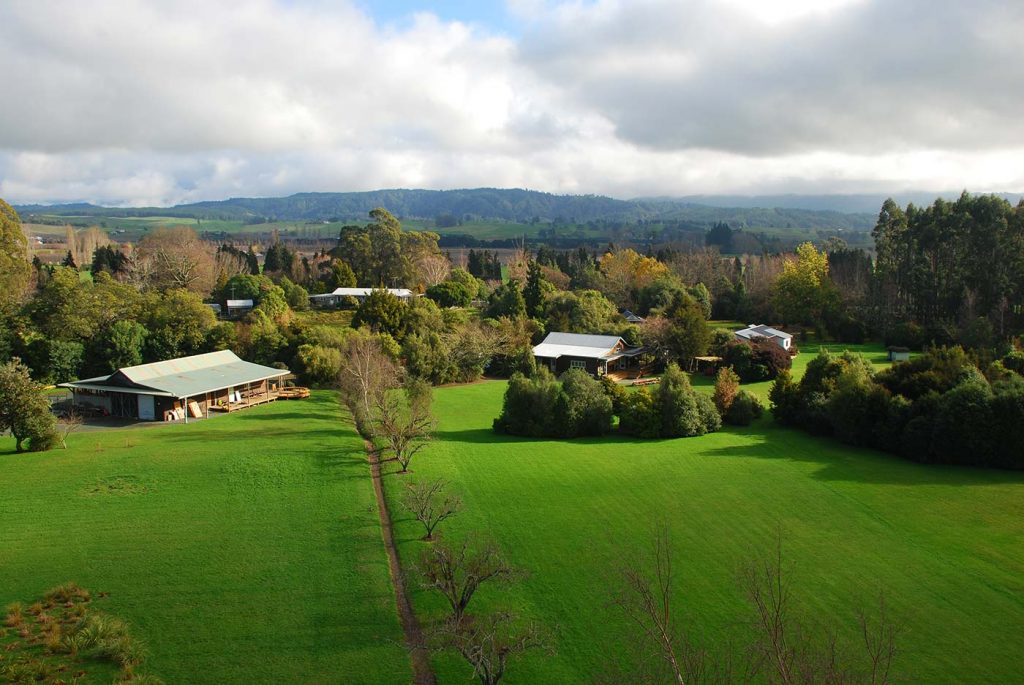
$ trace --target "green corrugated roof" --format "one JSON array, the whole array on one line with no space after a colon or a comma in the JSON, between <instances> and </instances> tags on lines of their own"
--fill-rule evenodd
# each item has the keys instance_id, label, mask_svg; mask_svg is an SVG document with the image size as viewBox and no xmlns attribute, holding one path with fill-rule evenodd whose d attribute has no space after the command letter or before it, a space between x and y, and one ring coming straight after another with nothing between
<instances>
[{"instance_id":1,"label":"green corrugated roof","mask_svg":"<svg viewBox=\"0 0 1024 685\"><path fill-rule=\"evenodd\" d=\"M179 398L195 396L208 392L287 375L290 371L273 368L243 361L230 351L220 351L120 369L109 376L62 384L62 387L77 387L93 389L100 387L114 391L126 381L136 388L147 388Z\"/></svg>"}]
</instances>

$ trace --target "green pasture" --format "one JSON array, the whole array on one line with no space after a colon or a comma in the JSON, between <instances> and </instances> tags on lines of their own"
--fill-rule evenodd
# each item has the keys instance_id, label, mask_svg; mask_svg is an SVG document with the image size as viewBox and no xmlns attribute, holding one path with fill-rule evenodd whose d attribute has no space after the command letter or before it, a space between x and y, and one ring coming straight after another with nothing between
<instances>
[{"instance_id":1,"label":"green pasture","mask_svg":"<svg viewBox=\"0 0 1024 685\"><path fill-rule=\"evenodd\" d=\"M505 382L493 381L436 390L437 440L414 460L412 475L385 477L403 563L409 565L423 550L419 525L401 513L397 497L404 480L447 479L464 500L464 510L442 526L449 537L482 536L495 540L527 578L514 586L481 589L469 611L508 608L549 628L556 655L532 655L510 668L508 683L591 683L626 651L628 627L608 602L617 567L650 545L656 525L667 524L673 542L676 612L694 637L716 651L729 639L742 643L748 611L737 577L739 568L771 552L778 531L799 614L815 627L835 622L843 640L857 645L855 607L869 605L884 591L891 612L904 630L899 636L898 682L1016 682L1024 662L1024 474L926 466L774 426L769 417L748 428L730 428L699 438L641 441L616 436L572 441L524 439L493 434L490 423L500 409ZM468 667L453 655L434 658L441 683L468 682ZM446 609L436 595L418 589L412 598L422 621L429 627ZM879 366L880 348L863 348ZM812 355L804 353L796 361L798 374Z\"/></svg>"},{"instance_id":2,"label":"green pasture","mask_svg":"<svg viewBox=\"0 0 1024 685\"><path fill-rule=\"evenodd\" d=\"M399 683L411 680L408 658L403 647L371 483L361 440L343 423L333 393L317 393L308 401L283 402L185 425L159 425L73 434L67 450L15 455L11 438L0 438L0 605L33 600L51 587L70 580L97 593L110 592L102 608L131 622L133 634L148 645L147 671L170 683Z\"/></svg>"}]
</instances>

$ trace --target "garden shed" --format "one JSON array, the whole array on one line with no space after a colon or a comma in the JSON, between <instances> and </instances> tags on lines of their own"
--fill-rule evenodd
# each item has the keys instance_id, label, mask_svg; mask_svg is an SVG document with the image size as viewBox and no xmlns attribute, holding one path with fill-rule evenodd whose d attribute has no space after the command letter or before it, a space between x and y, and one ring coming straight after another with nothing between
<instances>
[{"instance_id":1,"label":"garden shed","mask_svg":"<svg viewBox=\"0 0 1024 685\"><path fill-rule=\"evenodd\" d=\"M110 375L59 384L72 391L74 406L87 407L106 415L141 420L184 420L209 416L211 412L229 412L277 400L283 377L291 373L286 369L278 369L243 361L229 350L225 350L119 369Z\"/></svg>"}]
</instances>

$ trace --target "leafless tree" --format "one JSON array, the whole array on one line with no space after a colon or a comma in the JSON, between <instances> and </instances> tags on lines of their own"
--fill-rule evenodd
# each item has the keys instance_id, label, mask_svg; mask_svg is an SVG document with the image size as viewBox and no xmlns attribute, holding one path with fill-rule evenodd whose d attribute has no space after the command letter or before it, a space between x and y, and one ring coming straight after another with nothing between
<instances>
[{"instance_id":1,"label":"leafless tree","mask_svg":"<svg viewBox=\"0 0 1024 685\"><path fill-rule=\"evenodd\" d=\"M424 540L431 540L435 529L439 524L453 516L461 509L462 503L460 497L446 491L447 484L442 478L429 482L407 483L402 498L402 504L425 528Z\"/></svg>"},{"instance_id":2,"label":"leafless tree","mask_svg":"<svg viewBox=\"0 0 1024 685\"><path fill-rule=\"evenodd\" d=\"M193 229L183 226L169 228L158 228L149 233L140 240L137 247L137 255L140 260L150 260L152 264L151 285L159 289L181 288L207 295L212 288L215 276L214 267L214 252L211 245L200 239Z\"/></svg>"},{"instance_id":3,"label":"leafless tree","mask_svg":"<svg viewBox=\"0 0 1024 685\"><path fill-rule=\"evenodd\" d=\"M761 682L800 685L862 683L886 685L892 682L893 663L898 653L896 643L900 628L890 617L882 596L877 613L858 606L856 613L867 665L863 665L858 645L839 641L838 625L830 620L811 630L799 618L783 562L781 534L771 554L742 568L739 581L752 610L742 649L734 649L731 642L713 655L692 639L672 602L674 590L671 547L665 527L657 529L651 554L630 555L631 560L621 569L619 587L613 594L613 603L637 629L633 633L639 642L636 654L647 656L612 683L627 678L632 682L671 682L677 685L702 683Z\"/></svg>"},{"instance_id":4,"label":"leafless tree","mask_svg":"<svg viewBox=\"0 0 1024 685\"><path fill-rule=\"evenodd\" d=\"M422 255L416 262L416 268L422 282L428 287L438 284L445 280L450 273L451 265L448 259L445 255L438 253Z\"/></svg>"},{"instance_id":5,"label":"leafless tree","mask_svg":"<svg viewBox=\"0 0 1024 685\"><path fill-rule=\"evenodd\" d=\"M237 253L224 250L218 250L215 255L215 273L227 280L235 276L249 274L249 265L244 255Z\"/></svg>"},{"instance_id":6,"label":"leafless tree","mask_svg":"<svg viewBox=\"0 0 1024 685\"><path fill-rule=\"evenodd\" d=\"M635 675L639 681L649 677L659 682L670 680L678 685L710 682L716 671L707 652L690 639L681 621L677 621L672 600L675 589L670 540L667 530L663 524L657 528L650 553L630 555L630 560L619 570L620 586L613 594L613 605L620 608L631 624L636 627L641 649L663 667L654 666L650 675L642 668Z\"/></svg>"},{"instance_id":7,"label":"leafless tree","mask_svg":"<svg viewBox=\"0 0 1024 685\"><path fill-rule=\"evenodd\" d=\"M374 435L384 442L383 452L390 452L400 465L402 473L406 473L414 456L422 450L431 439L436 422L431 410L432 395L430 387L426 382L417 379L407 382L404 392L390 391L377 392L374 401L374 409L372 418Z\"/></svg>"},{"instance_id":8,"label":"leafless tree","mask_svg":"<svg viewBox=\"0 0 1024 685\"><path fill-rule=\"evenodd\" d=\"M897 640L901 628L889 615L884 593L880 593L878 603L878 614L872 617L861 607L857 611L861 634L868 658L868 677L865 681L871 685L888 685L891 681L894 661L898 655Z\"/></svg>"},{"instance_id":9,"label":"leafless tree","mask_svg":"<svg viewBox=\"0 0 1024 685\"><path fill-rule=\"evenodd\" d=\"M521 623L514 614L507 612L498 612L477 618L471 622L457 620L451 616L433 635L438 650L452 649L458 652L473 669L473 675L477 677L482 685L496 685L501 682L510 661L529 651L553 652L549 640L539 624L535 622Z\"/></svg>"},{"instance_id":10,"label":"leafless tree","mask_svg":"<svg viewBox=\"0 0 1024 685\"><path fill-rule=\"evenodd\" d=\"M66 442L69 436L83 425L84 420L81 414L73 407L66 411L57 423L57 436L62 449L67 449Z\"/></svg>"},{"instance_id":11,"label":"leafless tree","mask_svg":"<svg viewBox=\"0 0 1024 685\"><path fill-rule=\"evenodd\" d=\"M794 609L790 586L783 565L781 534L777 539L774 552L758 562L751 563L742 572L742 585L753 612L753 638L749 650L749 672L785 685L824 683L870 683L874 685L886 685L891 682L893 662L897 655L896 642L900 629L887 613L884 597L880 597L880 612L873 617L861 606L856 611L868 664L866 669L858 668L855 648L840 643L836 626L827 622L823 628L811 630L801 622Z\"/></svg>"},{"instance_id":12,"label":"leafless tree","mask_svg":"<svg viewBox=\"0 0 1024 685\"><path fill-rule=\"evenodd\" d=\"M451 618L456 625L460 623L473 596L482 584L493 581L508 582L518 577L518 573L506 561L497 546L492 543L487 543L475 548L466 540L453 544L441 541L424 551L417 568L422 586L440 592L448 602L452 611Z\"/></svg>"},{"instance_id":13,"label":"leafless tree","mask_svg":"<svg viewBox=\"0 0 1024 685\"><path fill-rule=\"evenodd\" d=\"M375 425L372 417L376 406L384 399L388 393L400 385L401 369L385 352L378 337L368 333L359 332L351 337L343 353L343 363L338 380L342 400L351 411L358 430L367 440L373 436Z\"/></svg>"}]
</instances>

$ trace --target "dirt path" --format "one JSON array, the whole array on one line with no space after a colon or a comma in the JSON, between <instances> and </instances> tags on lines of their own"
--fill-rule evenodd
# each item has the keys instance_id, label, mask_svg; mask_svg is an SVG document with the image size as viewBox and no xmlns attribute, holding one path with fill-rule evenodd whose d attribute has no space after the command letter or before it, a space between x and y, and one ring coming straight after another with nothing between
<instances>
[{"instance_id":1,"label":"dirt path","mask_svg":"<svg viewBox=\"0 0 1024 685\"><path fill-rule=\"evenodd\" d=\"M397 550L394 540L390 514L383 490L380 461L376 450L371 442L365 440L365 446L371 468L371 475L377 500L383 541L388 555L390 575L395 592L397 607L412 665L414 676L413 681L414 685L436 685L436 678L432 670L423 632L413 611L402 573Z\"/></svg>"}]
</instances>

